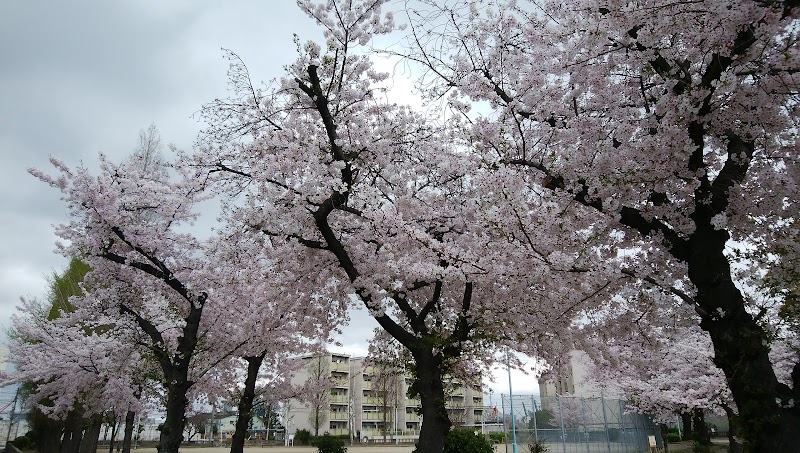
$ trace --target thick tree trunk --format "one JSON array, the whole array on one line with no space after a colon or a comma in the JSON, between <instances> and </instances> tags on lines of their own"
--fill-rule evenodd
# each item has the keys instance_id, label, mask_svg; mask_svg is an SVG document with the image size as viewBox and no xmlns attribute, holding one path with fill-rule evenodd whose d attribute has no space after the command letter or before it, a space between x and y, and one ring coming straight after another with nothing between
<instances>
[{"instance_id":1,"label":"thick tree trunk","mask_svg":"<svg viewBox=\"0 0 800 453\"><path fill-rule=\"evenodd\" d=\"M59 453L61 446L61 438L64 431L64 422L50 419L39 412L38 413L33 427L37 436L35 437L39 453Z\"/></svg>"},{"instance_id":2,"label":"thick tree trunk","mask_svg":"<svg viewBox=\"0 0 800 453\"><path fill-rule=\"evenodd\" d=\"M244 387L243 392L238 405L238 415L231 445L231 453L243 453L244 444L246 439L246 435L252 419L253 402L255 398L255 390L258 373L265 357L265 352L257 356L244 357L248 364L247 374Z\"/></svg>"},{"instance_id":3,"label":"thick tree trunk","mask_svg":"<svg viewBox=\"0 0 800 453\"><path fill-rule=\"evenodd\" d=\"M444 446L444 440L451 427L451 423L445 405L446 400L443 379L441 371L441 360L430 351L411 351L417 365L417 379L416 386L421 400L423 421L415 453L442 453Z\"/></svg>"},{"instance_id":4,"label":"thick tree trunk","mask_svg":"<svg viewBox=\"0 0 800 453\"><path fill-rule=\"evenodd\" d=\"M682 433L682 440L686 441L687 440L691 440L693 437L692 421L690 413L682 413L680 414L683 432Z\"/></svg>"},{"instance_id":5,"label":"thick tree trunk","mask_svg":"<svg viewBox=\"0 0 800 453\"><path fill-rule=\"evenodd\" d=\"M136 412L129 409L126 414L125 423L125 429L122 449L122 453L130 453L133 441L134 432L136 421ZM135 398L140 401L143 389L142 384L140 384L134 394Z\"/></svg>"},{"instance_id":6,"label":"thick tree trunk","mask_svg":"<svg viewBox=\"0 0 800 453\"><path fill-rule=\"evenodd\" d=\"M664 453L669 453L668 431L668 428L666 424L662 423L659 426L662 440L664 449Z\"/></svg>"},{"instance_id":7,"label":"thick tree trunk","mask_svg":"<svg viewBox=\"0 0 800 453\"><path fill-rule=\"evenodd\" d=\"M90 418L90 424L85 433L81 442L80 453L96 453L100 434L102 427L102 415L96 414Z\"/></svg>"},{"instance_id":8,"label":"thick tree trunk","mask_svg":"<svg viewBox=\"0 0 800 453\"><path fill-rule=\"evenodd\" d=\"M704 413L702 409L695 409L692 414L692 422L694 430L694 440L698 442L700 445L709 446L711 445L711 434L705 421L704 417Z\"/></svg>"},{"instance_id":9,"label":"thick tree trunk","mask_svg":"<svg viewBox=\"0 0 800 453\"><path fill-rule=\"evenodd\" d=\"M130 410L126 411L125 423L124 436L122 446L122 453L130 453L131 451L134 427L136 413Z\"/></svg>"},{"instance_id":10,"label":"thick tree trunk","mask_svg":"<svg viewBox=\"0 0 800 453\"><path fill-rule=\"evenodd\" d=\"M187 393L194 383L189 378L189 372L191 360L196 351L199 328L203 307L208 294L203 293L192 303L189 314L185 317L185 325L182 330L182 335L179 339L177 350L175 354L171 356L163 349L156 349L162 371L167 393L165 408L165 418L160 435L157 449L158 453L177 453L183 440L183 434L186 423L186 410L188 403ZM144 331L152 332L156 330L150 323L142 322ZM153 338L161 338L160 333L150 333Z\"/></svg>"},{"instance_id":11,"label":"thick tree trunk","mask_svg":"<svg viewBox=\"0 0 800 453\"><path fill-rule=\"evenodd\" d=\"M60 450L61 453L79 453L81 443L83 436L84 424L84 420L82 416L83 411L75 409L75 410L70 411L65 421L64 432Z\"/></svg>"},{"instance_id":12,"label":"thick tree trunk","mask_svg":"<svg viewBox=\"0 0 800 453\"><path fill-rule=\"evenodd\" d=\"M111 440L110 438L108 453L114 453L114 448L116 444L116 439L118 432L118 421L116 413L113 413L113 418L111 434Z\"/></svg>"},{"instance_id":13,"label":"thick tree trunk","mask_svg":"<svg viewBox=\"0 0 800 453\"><path fill-rule=\"evenodd\" d=\"M728 419L728 423L729 427L728 432L728 438L730 446L730 453L743 453L743 449L741 443L739 439L738 430L738 417L729 406L723 406Z\"/></svg>"},{"instance_id":14,"label":"thick tree trunk","mask_svg":"<svg viewBox=\"0 0 800 453\"><path fill-rule=\"evenodd\" d=\"M186 421L185 412L188 402L187 394L190 384L186 376L188 372L183 375L182 382L172 384L167 386L166 416L160 433L158 449L158 453L178 453L179 448L183 439L183 433Z\"/></svg>"},{"instance_id":15,"label":"thick tree trunk","mask_svg":"<svg viewBox=\"0 0 800 453\"><path fill-rule=\"evenodd\" d=\"M800 444L800 405L787 403L796 398L800 389L792 390L778 382L768 356L769 342L765 332L745 309L744 299L732 279L729 263L723 252L729 236L725 230L716 230L697 221L698 228L691 238L691 254L688 262L690 279L697 289L696 302L700 310L701 326L711 337L715 351L714 363L724 372L738 409L742 435L746 439L745 451L763 452L792 451Z\"/></svg>"}]
</instances>

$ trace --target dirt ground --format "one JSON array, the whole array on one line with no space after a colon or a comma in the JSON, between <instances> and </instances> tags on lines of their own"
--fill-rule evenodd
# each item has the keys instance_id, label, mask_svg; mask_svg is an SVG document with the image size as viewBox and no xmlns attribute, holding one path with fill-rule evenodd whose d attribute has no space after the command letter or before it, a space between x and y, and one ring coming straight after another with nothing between
<instances>
[{"instance_id":1,"label":"dirt ground","mask_svg":"<svg viewBox=\"0 0 800 453\"><path fill-rule=\"evenodd\" d=\"M686 441L668 445L669 449L669 453L691 453L693 450L693 442ZM728 441L723 439L712 439L713 446L711 452L714 453L725 453L729 451L728 449L729 445Z\"/></svg>"},{"instance_id":2,"label":"dirt ground","mask_svg":"<svg viewBox=\"0 0 800 453\"><path fill-rule=\"evenodd\" d=\"M356 445L347 447L349 453L411 453L414 448L411 444L397 446L391 445ZM296 446L292 447L274 446L266 447L245 447L244 453L317 453L317 448L309 446ZM230 447L184 446L180 450L189 453L229 453ZM669 445L669 453L692 453L692 442L681 442ZM712 453L720 453L727 452L727 440L715 439ZM139 448L132 451L136 453L157 453L156 448ZM495 446L495 453L506 453L505 444L499 444ZM98 453L108 453L107 447L98 449ZM526 448L520 447L520 452L528 452ZM508 451L512 451L510 445ZM658 452L663 453L664 449Z\"/></svg>"},{"instance_id":3,"label":"dirt ground","mask_svg":"<svg viewBox=\"0 0 800 453\"><path fill-rule=\"evenodd\" d=\"M413 445L390 446L382 445L356 445L347 447L348 453L411 453L414 449ZM316 447L306 446L282 447L283 446L271 446L267 447L245 447L244 452L247 453L317 453ZM230 447L181 447L181 451L199 453L230 453ZM138 453L156 453L156 448L141 448L131 451ZM497 453L505 453L504 445L499 445L495 447ZM98 453L107 453L108 450L98 449Z\"/></svg>"},{"instance_id":4,"label":"dirt ground","mask_svg":"<svg viewBox=\"0 0 800 453\"><path fill-rule=\"evenodd\" d=\"M366 446L347 446L348 453L410 453L414 450L412 445L404 446L395 446L370 445ZM244 452L247 453L317 453L316 447L306 446L283 447L281 446L272 446L268 447L245 447ZM182 446L181 451L201 453L230 453L230 447L194 447L183 448ZM136 450L131 450L137 453L156 453L156 448L141 448ZM105 452L98 450L99 453L107 453L107 449Z\"/></svg>"}]
</instances>

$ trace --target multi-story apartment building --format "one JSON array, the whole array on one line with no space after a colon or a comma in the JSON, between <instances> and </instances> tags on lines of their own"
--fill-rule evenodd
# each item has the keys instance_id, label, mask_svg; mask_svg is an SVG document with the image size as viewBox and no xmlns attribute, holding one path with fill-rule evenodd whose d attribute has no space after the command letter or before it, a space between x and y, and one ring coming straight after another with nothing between
<instances>
[{"instance_id":1,"label":"multi-story apartment building","mask_svg":"<svg viewBox=\"0 0 800 453\"><path fill-rule=\"evenodd\" d=\"M569 361L559 368L560 372L556 371L550 371L542 375L539 379L540 394L543 402L558 396L573 396L590 398L603 396L614 398L621 398L620 394L611 387L605 386L601 388L589 379L589 367L591 359L584 351L572 350L569 354Z\"/></svg>"},{"instance_id":2,"label":"multi-story apartment building","mask_svg":"<svg viewBox=\"0 0 800 453\"><path fill-rule=\"evenodd\" d=\"M353 394L353 364L350 356L339 354L326 354L328 355L308 356L303 358L305 364L295 375L292 380L292 384L301 385L311 382L329 380L331 385L307 392L303 399L293 399L288 402L284 423L290 434L301 429L306 429L313 434L317 433L321 434L327 432L333 435L348 434L354 401Z\"/></svg>"},{"instance_id":3,"label":"multi-story apartment building","mask_svg":"<svg viewBox=\"0 0 800 453\"><path fill-rule=\"evenodd\" d=\"M306 365L294 376L293 383L298 385L328 377L331 384L314 395L307 396L306 401L295 400L289 401L286 422L288 432L293 433L300 429L306 429L313 433L339 435L347 435L364 440L385 440L413 441L418 437L422 422L420 399L407 397L411 378L403 373L387 374L372 366L365 365L364 359L341 354L329 354L304 358ZM455 381L448 383L449 393L447 403L448 413L454 425L479 425L483 419L483 396L480 387L470 387Z\"/></svg>"}]
</instances>

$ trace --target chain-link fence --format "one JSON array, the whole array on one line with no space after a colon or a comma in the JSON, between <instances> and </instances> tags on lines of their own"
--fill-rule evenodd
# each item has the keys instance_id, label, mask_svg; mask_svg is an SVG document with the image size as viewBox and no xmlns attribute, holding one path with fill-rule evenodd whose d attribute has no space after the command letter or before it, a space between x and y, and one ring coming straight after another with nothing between
<instances>
[{"instance_id":1,"label":"chain-link fence","mask_svg":"<svg viewBox=\"0 0 800 453\"><path fill-rule=\"evenodd\" d=\"M515 437L518 453L530 453L535 443L544 443L549 453L638 453L650 450L648 436L655 436L659 448L664 448L659 430L649 417L634 413L626 413L624 400L561 396L540 398L536 395L501 395L500 407L487 409L483 420L485 432L504 432L508 453L513 453Z\"/></svg>"}]
</instances>

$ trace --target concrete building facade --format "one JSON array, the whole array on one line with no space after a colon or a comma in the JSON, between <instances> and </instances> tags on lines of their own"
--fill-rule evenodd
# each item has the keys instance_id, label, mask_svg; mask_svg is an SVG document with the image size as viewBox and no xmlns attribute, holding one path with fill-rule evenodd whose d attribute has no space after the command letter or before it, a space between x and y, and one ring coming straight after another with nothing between
<instances>
[{"instance_id":1,"label":"concrete building facade","mask_svg":"<svg viewBox=\"0 0 800 453\"><path fill-rule=\"evenodd\" d=\"M589 366L592 360L584 351L574 350L569 353L568 362L562 366L542 374L538 381L542 401L558 396L572 396L590 398L598 397L621 398L620 394L609 387L600 387L589 380Z\"/></svg>"},{"instance_id":2,"label":"concrete building facade","mask_svg":"<svg viewBox=\"0 0 800 453\"><path fill-rule=\"evenodd\" d=\"M302 429L318 434L345 435L364 441L390 441L409 442L417 440L422 422L420 399L407 397L412 378L402 373L382 377L379 369L365 365L364 358L332 353L332 354L304 357L305 366L294 375L293 384L300 385L328 376L330 385L304 400L294 399L289 401L286 408L285 423L290 434ZM481 388L473 388L458 382L451 382L446 386L450 389L446 405L453 425L480 425L483 419L483 394Z\"/></svg>"}]
</instances>

